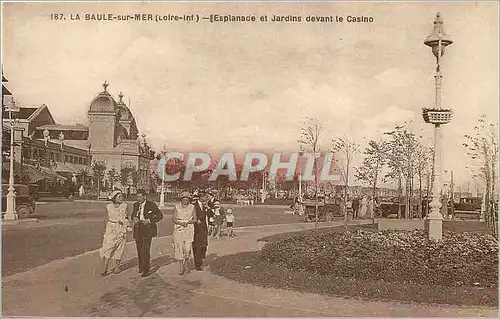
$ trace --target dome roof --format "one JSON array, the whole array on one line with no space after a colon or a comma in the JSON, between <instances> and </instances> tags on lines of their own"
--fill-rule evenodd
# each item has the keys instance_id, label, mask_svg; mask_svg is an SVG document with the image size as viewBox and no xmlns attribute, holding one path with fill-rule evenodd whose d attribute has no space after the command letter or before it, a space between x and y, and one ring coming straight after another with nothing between
<instances>
[{"instance_id":1,"label":"dome roof","mask_svg":"<svg viewBox=\"0 0 500 319\"><path fill-rule=\"evenodd\" d=\"M132 115L130 111L126 105L122 104L118 104L119 112L119 116L120 120L132 120Z\"/></svg>"},{"instance_id":2,"label":"dome roof","mask_svg":"<svg viewBox=\"0 0 500 319\"><path fill-rule=\"evenodd\" d=\"M113 98L107 91L102 91L98 96L94 98L90 105L90 109L88 109L92 112L115 112L117 106L116 102Z\"/></svg>"},{"instance_id":3,"label":"dome roof","mask_svg":"<svg viewBox=\"0 0 500 319\"><path fill-rule=\"evenodd\" d=\"M117 104L119 111L119 119L121 120L125 120L130 121L134 118L133 117L130 110L129 109L123 101L123 94L124 93L120 92L119 97L120 100L119 101Z\"/></svg>"}]
</instances>

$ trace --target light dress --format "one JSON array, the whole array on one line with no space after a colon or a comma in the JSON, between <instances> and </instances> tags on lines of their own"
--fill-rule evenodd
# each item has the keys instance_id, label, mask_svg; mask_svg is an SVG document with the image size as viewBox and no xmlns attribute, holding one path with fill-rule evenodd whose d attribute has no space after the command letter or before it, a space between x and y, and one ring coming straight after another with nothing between
<instances>
[{"instance_id":1,"label":"light dress","mask_svg":"<svg viewBox=\"0 0 500 319\"><path fill-rule=\"evenodd\" d=\"M189 259L192 253L192 244L194 236L194 224L189 224L185 226L174 224L173 237L175 257L176 260L180 260ZM183 222L187 222L193 219L195 215L195 209L194 205L190 204L184 207L180 204L176 204L174 210L174 218L179 221Z\"/></svg>"},{"instance_id":2,"label":"light dress","mask_svg":"<svg viewBox=\"0 0 500 319\"><path fill-rule=\"evenodd\" d=\"M363 198L360 205L359 212L359 214L358 212L360 218L365 218L367 213L368 208L367 205L367 199L365 198Z\"/></svg>"},{"instance_id":3,"label":"light dress","mask_svg":"<svg viewBox=\"0 0 500 319\"><path fill-rule=\"evenodd\" d=\"M125 248L128 226L130 226L129 220L127 218L127 204L123 203L116 207L111 203L106 206L108 216L108 220L103 238L103 243L100 252L101 259L103 257L116 260L121 260L123 256Z\"/></svg>"},{"instance_id":4,"label":"light dress","mask_svg":"<svg viewBox=\"0 0 500 319\"><path fill-rule=\"evenodd\" d=\"M373 219L374 217L374 208L373 201L371 200L369 200L367 206L367 216L369 216L369 218Z\"/></svg>"}]
</instances>

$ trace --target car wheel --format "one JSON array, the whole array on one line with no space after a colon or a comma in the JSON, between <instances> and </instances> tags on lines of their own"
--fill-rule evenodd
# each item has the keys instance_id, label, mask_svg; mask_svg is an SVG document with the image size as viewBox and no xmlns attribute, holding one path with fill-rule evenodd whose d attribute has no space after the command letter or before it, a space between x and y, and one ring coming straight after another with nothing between
<instances>
[{"instance_id":1,"label":"car wheel","mask_svg":"<svg viewBox=\"0 0 500 319\"><path fill-rule=\"evenodd\" d=\"M31 213L31 209L29 206L25 205L21 205L17 207L17 212L18 216L20 219L24 218L28 218Z\"/></svg>"}]
</instances>

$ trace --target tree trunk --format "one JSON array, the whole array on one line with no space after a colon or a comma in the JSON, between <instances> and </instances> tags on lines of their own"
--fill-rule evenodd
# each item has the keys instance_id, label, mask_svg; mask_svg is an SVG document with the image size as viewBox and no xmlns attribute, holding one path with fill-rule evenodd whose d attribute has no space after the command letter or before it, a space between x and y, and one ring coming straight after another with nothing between
<instances>
[{"instance_id":1,"label":"tree trunk","mask_svg":"<svg viewBox=\"0 0 500 319\"><path fill-rule=\"evenodd\" d=\"M421 219L423 218L423 214L422 199L422 171L420 168L419 173L419 194L418 213Z\"/></svg>"},{"instance_id":2,"label":"tree trunk","mask_svg":"<svg viewBox=\"0 0 500 319\"><path fill-rule=\"evenodd\" d=\"M401 219L401 204L402 186L402 178L401 173L399 173L398 182L398 219Z\"/></svg>"},{"instance_id":3,"label":"tree trunk","mask_svg":"<svg viewBox=\"0 0 500 319\"><path fill-rule=\"evenodd\" d=\"M101 199L100 198L100 179L98 176L97 185L97 200Z\"/></svg>"},{"instance_id":4,"label":"tree trunk","mask_svg":"<svg viewBox=\"0 0 500 319\"><path fill-rule=\"evenodd\" d=\"M348 218L347 199L348 190L349 178L349 161L347 161L346 176L344 192L344 205L343 203L344 211L344 225L345 231L348 231L348 222L349 216Z\"/></svg>"}]
</instances>

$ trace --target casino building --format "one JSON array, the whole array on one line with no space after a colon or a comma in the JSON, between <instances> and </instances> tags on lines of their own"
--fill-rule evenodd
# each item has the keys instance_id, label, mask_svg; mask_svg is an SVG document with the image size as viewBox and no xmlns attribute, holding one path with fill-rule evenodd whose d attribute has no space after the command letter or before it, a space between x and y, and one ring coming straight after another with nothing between
<instances>
[{"instance_id":1,"label":"casino building","mask_svg":"<svg viewBox=\"0 0 500 319\"><path fill-rule=\"evenodd\" d=\"M104 169L101 174L101 189L109 189L117 187L133 194L137 188L143 188L149 191L151 187L149 164L154 153L145 140L145 135L140 136L135 119L130 110L123 101L123 94L120 92L118 103L107 90L108 85L105 81L102 91L93 98L87 111L87 125L80 124L68 125L57 123L46 104L31 107L21 106L18 112L12 113L12 118L17 119L14 125L14 138L15 176L16 182L38 184L40 192L48 191L56 185L91 183L96 180L94 167L97 163ZM8 165L10 156L10 139L11 125L8 112L2 107L2 129L3 183L6 182ZM3 86L3 93L3 103L10 98L10 92ZM4 77L2 82L8 81Z\"/></svg>"}]
</instances>

